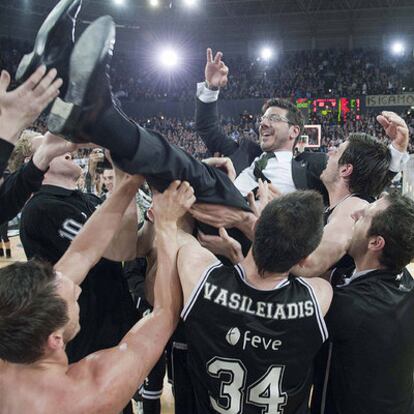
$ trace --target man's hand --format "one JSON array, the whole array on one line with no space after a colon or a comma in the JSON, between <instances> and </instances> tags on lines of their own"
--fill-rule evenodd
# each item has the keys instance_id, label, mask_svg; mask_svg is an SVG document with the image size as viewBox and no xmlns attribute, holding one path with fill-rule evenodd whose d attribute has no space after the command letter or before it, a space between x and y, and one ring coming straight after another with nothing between
<instances>
[{"instance_id":1,"label":"man's hand","mask_svg":"<svg viewBox=\"0 0 414 414\"><path fill-rule=\"evenodd\" d=\"M267 205L270 202L274 199L280 197L282 194L275 186L269 183L260 179L258 181L258 187L257 196L258 200L256 201L253 193L251 192L247 194L249 205L256 217L260 217L263 210Z\"/></svg>"},{"instance_id":2,"label":"man's hand","mask_svg":"<svg viewBox=\"0 0 414 414\"><path fill-rule=\"evenodd\" d=\"M46 75L46 66L41 66L21 85L12 91L6 92L11 80L10 75L7 71L3 70L0 77L0 137L14 144L18 138L18 134L33 123L47 106L51 102L59 95L59 89L62 84L62 79L56 79L57 71L52 68Z\"/></svg>"},{"instance_id":3,"label":"man's hand","mask_svg":"<svg viewBox=\"0 0 414 414\"><path fill-rule=\"evenodd\" d=\"M244 258L241 246L239 242L233 238L229 236L227 232L224 228L219 228L219 236L207 235L198 230L198 239L201 245L211 251L212 253L226 257L234 264L240 263Z\"/></svg>"},{"instance_id":4,"label":"man's hand","mask_svg":"<svg viewBox=\"0 0 414 414\"><path fill-rule=\"evenodd\" d=\"M406 152L408 147L409 137L409 130L407 125L405 121L399 116L396 113L388 111L384 111L379 115L377 116L377 120L383 127L385 131L387 136L391 139L393 147L401 152Z\"/></svg>"},{"instance_id":5,"label":"man's hand","mask_svg":"<svg viewBox=\"0 0 414 414\"><path fill-rule=\"evenodd\" d=\"M234 168L234 166L230 158L226 157L213 157L202 160L202 162L210 166L220 169L226 173L232 182L233 181L234 181L236 177L236 172Z\"/></svg>"},{"instance_id":6,"label":"man's hand","mask_svg":"<svg viewBox=\"0 0 414 414\"><path fill-rule=\"evenodd\" d=\"M200 203L196 203L190 210L190 212L196 220L203 222L217 228L224 227L228 228L235 227L242 221L244 220L244 212L238 208L214 204Z\"/></svg>"},{"instance_id":7,"label":"man's hand","mask_svg":"<svg viewBox=\"0 0 414 414\"><path fill-rule=\"evenodd\" d=\"M89 163L90 167L92 164L94 167L94 169L96 169L96 165L100 162L103 162L105 158L104 151L103 149L99 148L94 148L91 152L89 156Z\"/></svg>"},{"instance_id":8,"label":"man's hand","mask_svg":"<svg viewBox=\"0 0 414 414\"><path fill-rule=\"evenodd\" d=\"M211 48L207 48L207 62L205 68L205 79L209 88L218 88L223 87L227 84L228 80L228 67L221 60L222 56L223 56L222 52L217 52L213 60L213 54Z\"/></svg>"},{"instance_id":9,"label":"man's hand","mask_svg":"<svg viewBox=\"0 0 414 414\"><path fill-rule=\"evenodd\" d=\"M187 181L182 182L177 180L172 182L166 190L162 193L153 193L153 207L154 223L156 227L163 224L170 223L177 223L177 220L187 212L194 203L196 199L194 195L194 190Z\"/></svg>"},{"instance_id":10,"label":"man's hand","mask_svg":"<svg viewBox=\"0 0 414 414\"><path fill-rule=\"evenodd\" d=\"M33 156L33 162L36 166L38 168L43 171L46 171L49 166L50 162L56 157L60 156L64 154L73 152L82 146L82 144L74 144L67 141L60 137L49 132L48 131L42 139L41 137L41 142L38 148L35 152Z\"/></svg>"}]
</instances>

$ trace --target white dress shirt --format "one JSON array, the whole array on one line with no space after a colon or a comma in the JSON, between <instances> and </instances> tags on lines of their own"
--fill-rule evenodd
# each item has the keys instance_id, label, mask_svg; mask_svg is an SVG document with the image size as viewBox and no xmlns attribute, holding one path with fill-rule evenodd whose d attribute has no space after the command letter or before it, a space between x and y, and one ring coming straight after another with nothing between
<instances>
[{"instance_id":1,"label":"white dress shirt","mask_svg":"<svg viewBox=\"0 0 414 414\"><path fill-rule=\"evenodd\" d=\"M266 167L263 171L264 175L275 185L282 194L285 194L296 190L293 182L291 165L292 159L292 155L291 151L280 151L275 153L276 158L271 158L268 162ZM239 174L234 183L244 197L251 191L258 186L257 181L253 173L257 157L253 163ZM393 144L389 144L389 148L391 153L391 160L389 170L397 173L403 170L404 165L409 159L408 151L403 153L394 148ZM214 91L207 88L204 81L197 84L197 98L204 103L209 103L217 101L219 96L219 90ZM259 158L265 154L263 153Z\"/></svg>"},{"instance_id":2,"label":"white dress shirt","mask_svg":"<svg viewBox=\"0 0 414 414\"><path fill-rule=\"evenodd\" d=\"M274 158L269 159L265 168L262 172L282 194L290 193L296 190L293 180L292 173L292 161L293 155L291 151L277 151ZM264 152L261 156L256 158L251 165L240 173L234 182L234 184L239 190L244 197L251 191L258 186L257 180L254 174L255 163L258 159L263 157L265 154Z\"/></svg>"}]
</instances>

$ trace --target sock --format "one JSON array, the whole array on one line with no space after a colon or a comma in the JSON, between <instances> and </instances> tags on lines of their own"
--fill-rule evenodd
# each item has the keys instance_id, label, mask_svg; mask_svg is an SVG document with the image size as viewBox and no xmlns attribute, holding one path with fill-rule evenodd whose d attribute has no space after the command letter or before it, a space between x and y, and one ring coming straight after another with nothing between
<instances>
[{"instance_id":1,"label":"sock","mask_svg":"<svg viewBox=\"0 0 414 414\"><path fill-rule=\"evenodd\" d=\"M0 248L0 257L4 257L4 249L2 248Z\"/></svg>"},{"instance_id":2,"label":"sock","mask_svg":"<svg viewBox=\"0 0 414 414\"><path fill-rule=\"evenodd\" d=\"M7 258L11 258L11 249L6 249L6 256Z\"/></svg>"}]
</instances>

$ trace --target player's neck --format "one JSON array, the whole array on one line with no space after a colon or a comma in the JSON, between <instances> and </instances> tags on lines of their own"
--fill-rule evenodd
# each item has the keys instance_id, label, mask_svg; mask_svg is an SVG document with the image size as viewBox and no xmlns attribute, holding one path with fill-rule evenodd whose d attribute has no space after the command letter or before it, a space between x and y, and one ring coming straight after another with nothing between
<instances>
[{"instance_id":1,"label":"player's neck","mask_svg":"<svg viewBox=\"0 0 414 414\"><path fill-rule=\"evenodd\" d=\"M252 249L250 249L248 254L245 258L241 263L242 266L245 272L247 281L252 285L258 289L268 290L274 288L276 284L284 279L288 276L288 272L282 273L267 273L266 271L264 276L260 275L259 273L252 254Z\"/></svg>"},{"instance_id":2,"label":"player's neck","mask_svg":"<svg viewBox=\"0 0 414 414\"><path fill-rule=\"evenodd\" d=\"M368 253L366 253L360 257L354 258L355 264L355 268L356 272L360 272L368 270L379 269L384 268L379 261L377 256L373 256Z\"/></svg>"},{"instance_id":3,"label":"player's neck","mask_svg":"<svg viewBox=\"0 0 414 414\"><path fill-rule=\"evenodd\" d=\"M332 208L339 204L352 194L351 193L349 189L345 183L341 182L338 182L334 184L333 183L332 188L328 188L329 199L330 205L329 207Z\"/></svg>"},{"instance_id":4,"label":"player's neck","mask_svg":"<svg viewBox=\"0 0 414 414\"><path fill-rule=\"evenodd\" d=\"M48 355L31 364L6 364L12 369L18 371L55 371L62 371L66 372L69 364L67 356L64 350L59 350Z\"/></svg>"},{"instance_id":5,"label":"player's neck","mask_svg":"<svg viewBox=\"0 0 414 414\"><path fill-rule=\"evenodd\" d=\"M59 177L52 175L48 175L46 174L44 179L42 183L42 185L51 185L64 188L70 190L76 190L77 188L76 183L72 178L68 177Z\"/></svg>"}]
</instances>

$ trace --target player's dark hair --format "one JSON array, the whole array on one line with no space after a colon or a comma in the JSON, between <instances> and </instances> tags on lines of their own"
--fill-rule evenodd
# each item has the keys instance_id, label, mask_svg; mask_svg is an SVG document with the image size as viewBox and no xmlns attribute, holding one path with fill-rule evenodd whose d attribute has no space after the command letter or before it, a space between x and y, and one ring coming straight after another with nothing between
<instances>
[{"instance_id":1,"label":"player's dark hair","mask_svg":"<svg viewBox=\"0 0 414 414\"><path fill-rule=\"evenodd\" d=\"M47 339L55 330L64 326L68 321L67 304L57 293L57 288L55 272L50 264L35 260L31 260L25 263L19 261L0 270L0 359L13 363L27 364L35 362L43 356Z\"/></svg>"},{"instance_id":2,"label":"player's dark hair","mask_svg":"<svg viewBox=\"0 0 414 414\"><path fill-rule=\"evenodd\" d=\"M323 201L321 195L314 191L297 191L276 199L271 202L266 206L257 222L252 250L254 259L260 275L264 276L264 272L286 272L301 260L309 255L320 243L323 232Z\"/></svg>"},{"instance_id":3,"label":"player's dark hair","mask_svg":"<svg viewBox=\"0 0 414 414\"><path fill-rule=\"evenodd\" d=\"M368 237L373 236L383 236L385 243L380 259L380 263L388 269L399 271L409 264L414 257L414 201L405 196L395 193L385 196L389 204L386 209L374 215L368 233Z\"/></svg>"},{"instance_id":4,"label":"player's dark hair","mask_svg":"<svg viewBox=\"0 0 414 414\"><path fill-rule=\"evenodd\" d=\"M389 149L385 144L380 142L374 137L364 133L354 133L349 135L348 141L349 143L338 161L338 165L352 164L353 169L348 182L350 192L375 197L379 195L390 182L392 176L389 170L391 159L391 153Z\"/></svg>"},{"instance_id":5,"label":"player's dark hair","mask_svg":"<svg viewBox=\"0 0 414 414\"><path fill-rule=\"evenodd\" d=\"M304 118L300 110L291 102L285 99L277 98L271 98L263 105L262 110L263 114L269 107L277 107L288 110L286 116L289 121L292 125L299 126L300 130L299 137L303 133L304 127Z\"/></svg>"}]
</instances>

